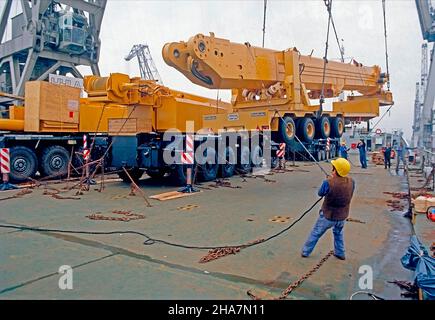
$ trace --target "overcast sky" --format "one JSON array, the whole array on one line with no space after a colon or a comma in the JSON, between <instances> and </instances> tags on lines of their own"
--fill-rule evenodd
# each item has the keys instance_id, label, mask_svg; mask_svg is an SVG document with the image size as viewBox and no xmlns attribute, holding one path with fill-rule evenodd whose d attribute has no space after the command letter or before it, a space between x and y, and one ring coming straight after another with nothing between
<instances>
[{"instance_id":1,"label":"overcast sky","mask_svg":"<svg viewBox=\"0 0 435 320\"><path fill-rule=\"evenodd\" d=\"M127 63L123 58L129 51L133 44L147 43L165 85L172 88L215 98L216 91L203 88L193 84L179 72L165 64L161 55L161 49L166 42L185 40L198 33L208 34L211 30L218 37L226 38L236 42L249 42L253 45L261 46L263 15L263 0L253 1L186 1L108 0L101 32L102 47L100 61L100 68L103 75L113 72L121 72L139 76L139 70L136 60ZM387 25L391 81L391 89L394 95L395 105L379 126L382 130L403 129L407 137L411 136L415 90L415 82L419 80L422 38L414 0L387 0ZM295 46L304 54L308 54L314 49L314 56L322 57L326 37L327 13L323 0L296 1L279 1L269 0L267 10L266 34L265 47L280 50ZM385 70L384 36L381 0L363 1L346 1L334 0L332 10L339 37L344 40L345 56L354 58L365 65L379 65ZM329 58L339 58L339 52L332 33ZM229 101L230 94L221 90L219 96Z\"/></svg>"}]
</instances>

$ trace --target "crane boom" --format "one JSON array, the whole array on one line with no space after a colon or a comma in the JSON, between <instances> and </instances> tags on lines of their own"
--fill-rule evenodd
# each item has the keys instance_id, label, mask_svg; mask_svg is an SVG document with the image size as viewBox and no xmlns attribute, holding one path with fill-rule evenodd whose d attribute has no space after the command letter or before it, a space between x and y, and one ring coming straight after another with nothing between
<instances>
[{"instance_id":1,"label":"crane boom","mask_svg":"<svg viewBox=\"0 0 435 320\"><path fill-rule=\"evenodd\" d=\"M252 46L248 43L242 44L230 42L229 40L216 38L212 32L209 37L199 34L192 37L186 42L175 42L166 44L163 49L163 57L166 63L181 72L194 83L212 89L230 89L263 90L280 83L303 84L309 97L313 99L319 98L323 81L322 79L324 60L307 55L301 55L295 47L282 51L261 48ZM379 96L382 104L392 104L391 94L382 88L388 79L388 75L382 72L379 66L366 67L356 62L348 64L340 62L328 61L326 66L325 87L325 97L335 97L345 90L353 90L370 97Z\"/></svg>"}]
</instances>

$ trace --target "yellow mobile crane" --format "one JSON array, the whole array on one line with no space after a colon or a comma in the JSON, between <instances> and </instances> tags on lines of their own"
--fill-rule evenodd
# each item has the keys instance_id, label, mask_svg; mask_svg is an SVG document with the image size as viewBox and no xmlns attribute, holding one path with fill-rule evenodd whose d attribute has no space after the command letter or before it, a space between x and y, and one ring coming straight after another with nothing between
<instances>
[{"instance_id":1,"label":"yellow mobile crane","mask_svg":"<svg viewBox=\"0 0 435 320\"><path fill-rule=\"evenodd\" d=\"M216 132L220 129L270 129L276 142L292 143L295 134L308 144L316 138L340 138L344 130L345 120L366 120L379 116L379 106L393 105L392 93L384 89L384 85L388 80L388 74L382 73L379 66L368 67L356 62L350 63L327 61L307 55L303 55L295 48L279 51L251 46L249 43L240 44L216 37L212 32L209 37L198 33L185 42L166 43L162 52L165 62L185 75L190 81L201 86L213 89L232 89L232 112L211 116L204 116L204 125ZM337 97L344 91L354 92L344 101L333 102L332 111L321 110L320 105L313 105L309 99L330 98Z\"/></svg>"}]
</instances>

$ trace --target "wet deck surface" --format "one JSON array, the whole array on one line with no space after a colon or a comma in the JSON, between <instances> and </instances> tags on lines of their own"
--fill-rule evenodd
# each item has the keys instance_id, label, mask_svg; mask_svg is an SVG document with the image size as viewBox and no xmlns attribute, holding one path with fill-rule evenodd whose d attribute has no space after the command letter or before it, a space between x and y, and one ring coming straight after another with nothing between
<instances>
[{"instance_id":1,"label":"wet deck surface","mask_svg":"<svg viewBox=\"0 0 435 320\"><path fill-rule=\"evenodd\" d=\"M312 255L307 259L300 258L300 251L318 215L318 206L286 233L270 241L207 263L198 263L208 250L193 250L157 244L144 246L142 236L125 234L115 235L90 235L18 231L0 228L0 299L248 299L247 290L251 290L260 297L277 297L287 286L309 270L332 248L332 231L328 232L319 242ZM164 201L151 200L152 207L148 209L140 195L129 196L130 187L119 182L109 183L103 193L96 192L97 186L80 196L81 200L59 200L43 194L43 188L34 189L32 193L19 198L0 202L0 223L60 229L91 231L133 230L145 233L152 237L186 245L215 246L236 245L272 235L290 224L317 199L317 190L323 178L317 166L298 163L293 172L279 173L265 176L275 182L267 182L263 179L232 177L231 184L242 188L213 188L186 198ZM400 259L408 247L411 230L409 219L403 217L403 212L392 212L385 202L392 197L383 193L404 191L404 177L387 171L379 166L370 165L366 171L354 166L352 175L356 182L356 192L352 203L351 217L366 223L347 222L345 228L346 262L332 257L312 276L290 295L288 299L348 299L351 294L358 290L359 267L367 264L373 268L374 284L373 292L388 299L400 299L400 289L386 281L411 279L412 273L401 266ZM126 222L90 220L85 216L98 212L109 215L114 210L125 210L145 215L145 219ZM60 290L58 268L63 265L73 266L73 290ZM139 185L148 196L177 189L173 186L157 184L146 178ZM284 222L272 222L275 216L290 217ZM179 210L186 205L193 205L192 210ZM323 167L329 172L330 164L323 162ZM0 199L14 193L0 193ZM75 195L73 191L62 195Z\"/></svg>"}]
</instances>

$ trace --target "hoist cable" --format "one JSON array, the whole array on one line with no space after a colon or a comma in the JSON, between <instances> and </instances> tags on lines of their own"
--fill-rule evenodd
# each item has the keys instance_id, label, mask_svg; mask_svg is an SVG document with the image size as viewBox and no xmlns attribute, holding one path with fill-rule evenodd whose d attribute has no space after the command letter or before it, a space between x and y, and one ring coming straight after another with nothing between
<instances>
[{"instance_id":1,"label":"hoist cable","mask_svg":"<svg viewBox=\"0 0 435 320\"><path fill-rule=\"evenodd\" d=\"M389 92L390 90L390 80L389 65L387 40L387 36L386 17L386 13L385 0L382 0L383 15L384 31L385 52L386 66L386 70L388 78L387 83L387 88Z\"/></svg>"}]
</instances>

